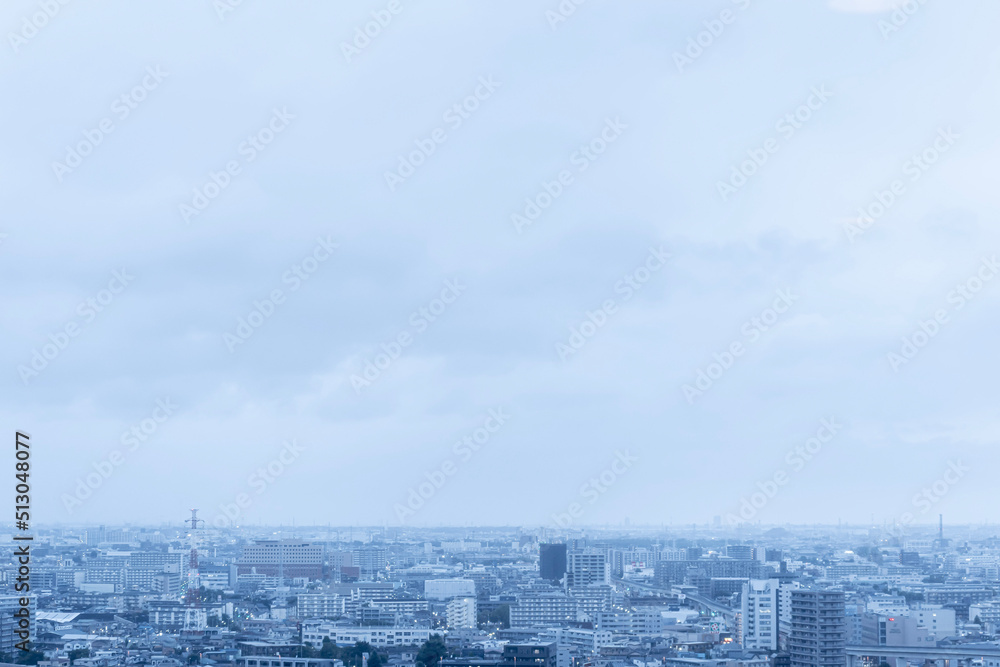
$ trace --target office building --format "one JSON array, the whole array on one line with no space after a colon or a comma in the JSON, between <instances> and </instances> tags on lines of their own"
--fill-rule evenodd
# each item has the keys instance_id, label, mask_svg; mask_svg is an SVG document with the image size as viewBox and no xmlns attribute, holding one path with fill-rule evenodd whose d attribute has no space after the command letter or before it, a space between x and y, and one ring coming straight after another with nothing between
<instances>
[{"instance_id":1,"label":"office building","mask_svg":"<svg viewBox=\"0 0 1000 667\"><path fill-rule=\"evenodd\" d=\"M254 573L281 578L279 579L302 577L317 579L323 577L324 547L320 544L313 544L300 540L260 540L243 548L243 552L237 563L239 575Z\"/></svg>"}]
</instances>

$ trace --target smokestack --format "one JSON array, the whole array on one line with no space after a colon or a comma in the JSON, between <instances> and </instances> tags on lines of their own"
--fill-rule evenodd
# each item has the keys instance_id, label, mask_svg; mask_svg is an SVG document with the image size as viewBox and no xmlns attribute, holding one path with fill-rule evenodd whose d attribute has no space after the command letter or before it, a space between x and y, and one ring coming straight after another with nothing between
<instances>
[{"instance_id":1,"label":"smokestack","mask_svg":"<svg viewBox=\"0 0 1000 667\"><path fill-rule=\"evenodd\" d=\"M943 514L939 514L939 539L943 540Z\"/></svg>"}]
</instances>

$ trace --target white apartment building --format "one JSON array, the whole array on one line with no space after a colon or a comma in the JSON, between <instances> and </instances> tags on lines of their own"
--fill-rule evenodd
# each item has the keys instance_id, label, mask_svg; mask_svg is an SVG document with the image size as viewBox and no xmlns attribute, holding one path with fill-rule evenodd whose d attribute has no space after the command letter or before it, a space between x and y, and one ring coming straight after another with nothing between
<instances>
[{"instance_id":1,"label":"white apartment building","mask_svg":"<svg viewBox=\"0 0 1000 667\"><path fill-rule=\"evenodd\" d=\"M448 628L477 628L477 603L475 597L465 597L463 598L455 598L448 602L446 608L446 617Z\"/></svg>"},{"instance_id":2,"label":"white apartment building","mask_svg":"<svg viewBox=\"0 0 1000 667\"><path fill-rule=\"evenodd\" d=\"M470 579L432 579L425 581L424 587L424 594L427 599L432 600L444 600L456 597L474 597L476 594L474 581Z\"/></svg>"},{"instance_id":3,"label":"white apartment building","mask_svg":"<svg viewBox=\"0 0 1000 667\"><path fill-rule=\"evenodd\" d=\"M741 599L740 632L743 647L747 649L755 649L778 650L778 641L779 579L757 580L752 579L743 584Z\"/></svg>"},{"instance_id":4,"label":"white apartment building","mask_svg":"<svg viewBox=\"0 0 1000 667\"><path fill-rule=\"evenodd\" d=\"M297 613L300 618L336 618L346 615L346 601L344 597L334 594L299 594L296 598Z\"/></svg>"}]
</instances>

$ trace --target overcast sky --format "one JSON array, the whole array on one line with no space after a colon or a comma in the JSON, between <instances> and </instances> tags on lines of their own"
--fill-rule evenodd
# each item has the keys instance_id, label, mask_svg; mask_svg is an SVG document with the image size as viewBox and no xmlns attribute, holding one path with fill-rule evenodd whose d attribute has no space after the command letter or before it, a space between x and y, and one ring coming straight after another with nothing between
<instances>
[{"instance_id":1,"label":"overcast sky","mask_svg":"<svg viewBox=\"0 0 1000 667\"><path fill-rule=\"evenodd\" d=\"M212 521L359 524L681 524L739 515L763 523L855 521L994 521L997 449L998 195L1000 5L983 1L916 2L894 14L891 0L777 0L416 2L107 2L9 1L2 7L0 215L0 424L31 434L33 519L47 523L181 521L194 506Z\"/></svg>"}]
</instances>

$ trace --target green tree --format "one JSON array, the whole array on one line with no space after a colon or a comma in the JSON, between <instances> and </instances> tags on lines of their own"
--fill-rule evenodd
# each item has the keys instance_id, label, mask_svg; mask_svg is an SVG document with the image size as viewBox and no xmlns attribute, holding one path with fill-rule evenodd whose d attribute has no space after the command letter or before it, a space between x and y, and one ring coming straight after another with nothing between
<instances>
[{"instance_id":1,"label":"green tree","mask_svg":"<svg viewBox=\"0 0 1000 667\"><path fill-rule=\"evenodd\" d=\"M505 604L499 606L489 613L489 622L500 624L502 628L509 628L510 622L510 606Z\"/></svg>"},{"instance_id":2,"label":"green tree","mask_svg":"<svg viewBox=\"0 0 1000 667\"><path fill-rule=\"evenodd\" d=\"M44 653L39 651L31 650L27 652L18 651L19 654L16 660L16 664L25 665L37 665L37 663L45 658Z\"/></svg>"},{"instance_id":3,"label":"green tree","mask_svg":"<svg viewBox=\"0 0 1000 667\"><path fill-rule=\"evenodd\" d=\"M339 651L337 646L331 641L329 637L323 637L322 645L319 651L319 657L323 659L338 659L338 655Z\"/></svg>"},{"instance_id":4,"label":"green tree","mask_svg":"<svg viewBox=\"0 0 1000 667\"><path fill-rule=\"evenodd\" d=\"M418 667L436 667L439 661L447 655L447 651L442 635L434 634L422 645L417 655L416 660Z\"/></svg>"},{"instance_id":5,"label":"green tree","mask_svg":"<svg viewBox=\"0 0 1000 667\"><path fill-rule=\"evenodd\" d=\"M380 654L368 642L358 642L353 646L340 649L334 645L332 647L339 655L335 654L334 657L340 659L345 663L345 667L362 667L363 661L363 654L368 652L368 667L382 667L383 662ZM321 658L323 649L321 647Z\"/></svg>"},{"instance_id":6,"label":"green tree","mask_svg":"<svg viewBox=\"0 0 1000 667\"><path fill-rule=\"evenodd\" d=\"M71 665L79 658L90 658L90 649L76 649L68 652L68 657L70 661Z\"/></svg>"}]
</instances>

